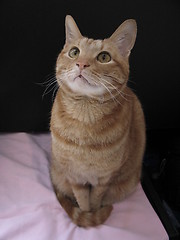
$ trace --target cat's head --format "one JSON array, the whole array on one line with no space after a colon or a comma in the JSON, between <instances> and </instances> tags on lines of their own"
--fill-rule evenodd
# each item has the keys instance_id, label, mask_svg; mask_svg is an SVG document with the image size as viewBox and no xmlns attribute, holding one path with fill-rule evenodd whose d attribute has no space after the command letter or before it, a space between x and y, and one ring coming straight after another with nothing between
<instances>
[{"instance_id":1,"label":"cat's head","mask_svg":"<svg viewBox=\"0 0 180 240\"><path fill-rule=\"evenodd\" d=\"M82 36L75 22L72 17L68 15L65 22L66 32L66 43L57 60L56 71L56 77L59 85L63 87L63 85L67 86L75 93L79 95L93 97L101 96L105 94L114 95L118 94L118 91L127 83L129 72L129 65L128 60L130 52L134 45L136 37L137 29L135 20L127 20L121 24L117 30L113 33L111 37L103 40L94 40Z\"/></svg>"}]
</instances>

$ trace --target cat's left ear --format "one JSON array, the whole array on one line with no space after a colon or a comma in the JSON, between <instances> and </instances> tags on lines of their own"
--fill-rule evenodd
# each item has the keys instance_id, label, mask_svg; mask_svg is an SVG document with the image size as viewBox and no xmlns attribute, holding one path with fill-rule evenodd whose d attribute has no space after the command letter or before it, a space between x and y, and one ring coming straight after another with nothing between
<instances>
[{"instance_id":1,"label":"cat's left ear","mask_svg":"<svg viewBox=\"0 0 180 240\"><path fill-rule=\"evenodd\" d=\"M70 43L77 39L82 38L82 36L79 30L79 29L76 24L73 18L69 15L67 15L65 20L66 36L66 43Z\"/></svg>"},{"instance_id":2,"label":"cat's left ear","mask_svg":"<svg viewBox=\"0 0 180 240\"><path fill-rule=\"evenodd\" d=\"M117 46L120 51L120 54L124 57L128 57L130 54L131 50L133 47L136 39L137 31L137 26L136 21L132 19L127 19L129 20L124 21L112 35L110 38L111 41Z\"/></svg>"}]
</instances>

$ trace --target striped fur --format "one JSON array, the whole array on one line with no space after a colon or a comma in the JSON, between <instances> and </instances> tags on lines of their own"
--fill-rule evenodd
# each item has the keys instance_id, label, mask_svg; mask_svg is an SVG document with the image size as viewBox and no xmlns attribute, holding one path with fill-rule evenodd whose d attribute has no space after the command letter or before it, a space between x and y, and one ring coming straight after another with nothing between
<instances>
[{"instance_id":1,"label":"striped fur","mask_svg":"<svg viewBox=\"0 0 180 240\"><path fill-rule=\"evenodd\" d=\"M69 15L66 19L66 43L57 60L56 73L57 81L60 87L58 91L53 105L51 117L52 149L51 177L57 197L62 206L75 224L82 227L86 227L95 226L104 223L109 216L112 210L112 204L121 200L134 191L141 175L141 167L145 144L145 126L143 113L140 102L133 92L126 85L129 74L129 66L128 59L130 51L134 44L136 32L136 28L133 20L129 20L122 24L109 39L101 40L95 40L82 37L77 26L72 18ZM98 54L103 51L110 53L112 59L107 63L99 63L97 59ZM71 59L68 55L69 50L76 46L80 51L79 56L75 59ZM117 42L124 40L123 36L128 36L126 42ZM84 64L82 69L78 68L80 64ZM83 78L77 76L82 74Z\"/></svg>"}]
</instances>

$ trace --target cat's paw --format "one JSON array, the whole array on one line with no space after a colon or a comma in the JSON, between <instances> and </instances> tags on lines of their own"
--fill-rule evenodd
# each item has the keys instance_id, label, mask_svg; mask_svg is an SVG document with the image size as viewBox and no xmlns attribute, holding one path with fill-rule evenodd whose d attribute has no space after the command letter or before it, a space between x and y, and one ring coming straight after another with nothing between
<instances>
[{"instance_id":1,"label":"cat's paw","mask_svg":"<svg viewBox=\"0 0 180 240\"><path fill-rule=\"evenodd\" d=\"M99 200L98 202L92 201L90 205L91 212L92 211L96 211L101 208L101 203Z\"/></svg>"}]
</instances>

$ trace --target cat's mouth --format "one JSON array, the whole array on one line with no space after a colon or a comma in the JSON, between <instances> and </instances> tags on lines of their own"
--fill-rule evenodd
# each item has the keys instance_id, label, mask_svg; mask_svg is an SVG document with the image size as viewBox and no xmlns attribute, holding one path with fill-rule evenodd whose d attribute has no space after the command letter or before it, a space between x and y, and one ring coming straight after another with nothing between
<instances>
[{"instance_id":1,"label":"cat's mouth","mask_svg":"<svg viewBox=\"0 0 180 240\"><path fill-rule=\"evenodd\" d=\"M87 73L83 73L83 74L80 72L72 78L69 79L67 79L71 81L67 81L68 86L75 92L77 92L83 95L91 96L100 95L104 94L104 88L100 85L96 83L94 79L91 79L92 76L89 77Z\"/></svg>"},{"instance_id":2,"label":"cat's mouth","mask_svg":"<svg viewBox=\"0 0 180 240\"><path fill-rule=\"evenodd\" d=\"M95 85L89 82L88 79L87 79L81 74L79 75L76 77L75 77L74 81L78 81L84 83L84 84L88 84L90 86L95 86Z\"/></svg>"}]
</instances>

